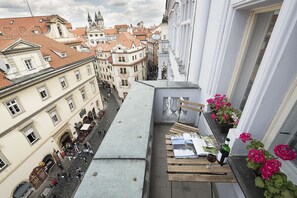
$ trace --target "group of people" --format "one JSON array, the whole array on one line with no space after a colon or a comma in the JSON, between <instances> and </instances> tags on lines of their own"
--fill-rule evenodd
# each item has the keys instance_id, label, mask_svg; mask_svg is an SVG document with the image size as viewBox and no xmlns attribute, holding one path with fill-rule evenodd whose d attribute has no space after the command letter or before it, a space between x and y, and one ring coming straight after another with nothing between
<instances>
[{"instance_id":1,"label":"group of people","mask_svg":"<svg viewBox=\"0 0 297 198\"><path fill-rule=\"evenodd\" d=\"M99 135L99 136L103 136L103 138L106 134L106 130L102 129L104 130L100 130L98 131Z\"/></svg>"}]
</instances>

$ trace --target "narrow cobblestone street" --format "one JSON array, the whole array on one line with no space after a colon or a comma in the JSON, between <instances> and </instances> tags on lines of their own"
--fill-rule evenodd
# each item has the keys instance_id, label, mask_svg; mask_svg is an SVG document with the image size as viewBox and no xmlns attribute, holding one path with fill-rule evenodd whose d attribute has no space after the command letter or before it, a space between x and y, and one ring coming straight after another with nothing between
<instances>
[{"instance_id":1,"label":"narrow cobblestone street","mask_svg":"<svg viewBox=\"0 0 297 198\"><path fill-rule=\"evenodd\" d=\"M62 177L62 176L58 178L57 174L62 175L62 171L56 166L51 170L47 179L46 184L42 186L30 197L34 197L65 198L69 198L73 197L78 187L79 187L80 181L77 177L76 170L79 166L83 172L86 172L94 155L87 153L82 152L78 153L76 159L72 159L67 167L64 169L66 174L69 175L70 173L70 177ZM107 133L109 127L117 113L119 107L121 102L117 95L116 91L112 89L112 93L108 100L103 100L104 106L105 114L100 122L94 127L92 131L89 135L84 142L89 142L94 153L95 154L99 147L104 137L104 136L100 134L100 131L105 130ZM108 95L106 88L100 88L100 91L103 99ZM50 182L52 178L56 178L58 182L56 186L51 187ZM45 196L41 195L44 190L48 190L50 192ZM83 161L84 156L87 162ZM79 145L81 149L84 145Z\"/></svg>"}]
</instances>

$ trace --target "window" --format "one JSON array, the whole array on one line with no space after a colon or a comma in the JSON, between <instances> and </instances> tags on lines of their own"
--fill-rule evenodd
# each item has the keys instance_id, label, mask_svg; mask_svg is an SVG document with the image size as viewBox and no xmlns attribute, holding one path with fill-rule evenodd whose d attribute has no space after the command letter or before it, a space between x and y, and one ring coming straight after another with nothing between
<instances>
[{"instance_id":1,"label":"window","mask_svg":"<svg viewBox=\"0 0 297 198\"><path fill-rule=\"evenodd\" d=\"M71 97L67 99L67 102L70 109L72 112L75 108L75 107L72 97Z\"/></svg>"},{"instance_id":2,"label":"window","mask_svg":"<svg viewBox=\"0 0 297 198\"><path fill-rule=\"evenodd\" d=\"M51 60L50 56L45 56L44 59L46 62L50 62Z\"/></svg>"},{"instance_id":3,"label":"window","mask_svg":"<svg viewBox=\"0 0 297 198\"><path fill-rule=\"evenodd\" d=\"M104 34L100 34L101 38L103 35Z\"/></svg>"},{"instance_id":4,"label":"window","mask_svg":"<svg viewBox=\"0 0 297 198\"><path fill-rule=\"evenodd\" d=\"M166 35L163 35L163 40L166 40Z\"/></svg>"},{"instance_id":5,"label":"window","mask_svg":"<svg viewBox=\"0 0 297 198\"><path fill-rule=\"evenodd\" d=\"M134 56L132 56L132 60L134 61Z\"/></svg>"},{"instance_id":6,"label":"window","mask_svg":"<svg viewBox=\"0 0 297 198\"><path fill-rule=\"evenodd\" d=\"M67 88L68 85L67 84L65 77L62 77L58 80L60 80L61 85L63 89Z\"/></svg>"},{"instance_id":7,"label":"window","mask_svg":"<svg viewBox=\"0 0 297 198\"><path fill-rule=\"evenodd\" d=\"M138 77L135 77L135 81L138 81Z\"/></svg>"},{"instance_id":8,"label":"window","mask_svg":"<svg viewBox=\"0 0 297 198\"><path fill-rule=\"evenodd\" d=\"M96 91L96 89L94 81L90 82L90 83L92 90L92 92L95 93Z\"/></svg>"},{"instance_id":9,"label":"window","mask_svg":"<svg viewBox=\"0 0 297 198\"><path fill-rule=\"evenodd\" d=\"M234 75L234 79L236 79L233 84L233 91L231 100L234 107L243 110L254 82L263 57L275 24L278 16L279 10L275 10L273 11L256 13L252 15L251 20L249 24L254 28L246 28L250 30L246 32L244 38L247 42L243 42L245 46L241 46L241 50L246 50L245 55L240 57L239 58L241 64L236 67L241 70L238 75Z\"/></svg>"},{"instance_id":10,"label":"window","mask_svg":"<svg viewBox=\"0 0 297 198\"><path fill-rule=\"evenodd\" d=\"M95 37L98 37L98 34L95 34Z\"/></svg>"},{"instance_id":11,"label":"window","mask_svg":"<svg viewBox=\"0 0 297 198\"><path fill-rule=\"evenodd\" d=\"M24 62L28 70L30 70L34 69L33 64L31 59L26 59L28 60L24 60Z\"/></svg>"},{"instance_id":12,"label":"window","mask_svg":"<svg viewBox=\"0 0 297 198\"><path fill-rule=\"evenodd\" d=\"M122 62L122 57L119 57L119 62Z\"/></svg>"},{"instance_id":13,"label":"window","mask_svg":"<svg viewBox=\"0 0 297 198\"><path fill-rule=\"evenodd\" d=\"M126 74L126 68L120 68L120 73L122 74Z\"/></svg>"},{"instance_id":14,"label":"window","mask_svg":"<svg viewBox=\"0 0 297 198\"><path fill-rule=\"evenodd\" d=\"M0 151L0 172L5 169L8 165L10 163L8 161L2 153Z\"/></svg>"},{"instance_id":15,"label":"window","mask_svg":"<svg viewBox=\"0 0 297 198\"><path fill-rule=\"evenodd\" d=\"M32 125L31 125L27 127L23 130L22 131L29 143L32 145L40 139L39 135L38 134L35 129L34 129Z\"/></svg>"},{"instance_id":16,"label":"window","mask_svg":"<svg viewBox=\"0 0 297 198\"><path fill-rule=\"evenodd\" d=\"M82 97L82 99L85 100L87 99L86 95L85 88L84 88L80 89L80 90Z\"/></svg>"},{"instance_id":17,"label":"window","mask_svg":"<svg viewBox=\"0 0 297 198\"><path fill-rule=\"evenodd\" d=\"M90 37L93 37L93 34L90 34Z\"/></svg>"},{"instance_id":18,"label":"window","mask_svg":"<svg viewBox=\"0 0 297 198\"><path fill-rule=\"evenodd\" d=\"M128 86L128 81L126 80L122 80L122 86Z\"/></svg>"},{"instance_id":19,"label":"window","mask_svg":"<svg viewBox=\"0 0 297 198\"><path fill-rule=\"evenodd\" d=\"M87 70L88 74L91 74L92 72L90 65L87 65Z\"/></svg>"},{"instance_id":20,"label":"window","mask_svg":"<svg viewBox=\"0 0 297 198\"><path fill-rule=\"evenodd\" d=\"M134 57L135 61L137 58L136 54Z\"/></svg>"},{"instance_id":21,"label":"window","mask_svg":"<svg viewBox=\"0 0 297 198\"><path fill-rule=\"evenodd\" d=\"M43 100L47 99L49 96L45 86L41 86L43 87L39 87L38 90L39 93L42 99Z\"/></svg>"},{"instance_id":22,"label":"window","mask_svg":"<svg viewBox=\"0 0 297 198\"><path fill-rule=\"evenodd\" d=\"M57 125L55 124L59 123L59 121L60 121L57 113L56 110L52 110L49 114L51 118L54 125Z\"/></svg>"},{"instance_id":23,"label":"window","mask_svg":"<svg viewBox=\"0 0 297 198\"><path fill-rule=\"evenodd\" d=\"M120 55L119 60L119 62L125 62L125 57L121 57Z\"/></svg>"},{"instance_id":24,"label":"window","mask_svg":"<svg viewBox=\"0 0 297 198\"><path fill-rule=\"evenodd\" d=\"M10 100L6 102L5 101L6 107L7 107L9 111L12 116L15 116L21 113L22 111L22 110L19 104L18 103L16 98Z\"/></svg>"},{"instance_id":25,"label":"window","mask_svg":"<svg viewBox=\"0 0 297 198\"><path fill-rule=\"evenodd\" d=\"M75 75L77 80L80 80L81 78L81 76L79 70L77 70L76 72L75 70Z\"/></svg>"},{"instance_id":26,"label":"window","mask_svg":"<svg viewBox=\"0 0 297 198\"><path fill-rule=\"evenodd\" d=\"M140 59L142 57L142 53L140 53Z\"/></svg>"},{"instance_id":27,"label":"window","mask_svg":"<svg viewBox=\"0 0 297 198\"><path fill-rule=\"evenodd\" d=\"M138 70L137 64L135 67L134 65L134 72L137 72Z\"/></svg>"}]
</instances>

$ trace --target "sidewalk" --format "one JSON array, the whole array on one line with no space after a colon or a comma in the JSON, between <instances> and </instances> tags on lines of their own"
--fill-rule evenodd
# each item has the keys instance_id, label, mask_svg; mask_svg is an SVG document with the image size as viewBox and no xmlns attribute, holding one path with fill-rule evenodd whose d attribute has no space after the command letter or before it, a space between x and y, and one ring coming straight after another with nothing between
<instances>
[{"instance_id":1,"label":"sidewalk","mask_svg":"<svg viewBox=\"0 0 297 198\"><path fill-rule=\"evenodd\" d=\"M76 154L77 158L70 161L65 158L64 161L64 170L68 176L70 173L70 178L65 177L58 179L57 176L58 172L62 176L62 171L55 165L50 171L48 177L38 189L37 191L30 195L30 197L38 198L42 197L53 198L51 197L62 198L71 198L75 193L80 183L79 179L76 176L76 170L79 166L85 173L88 168L91 162L94 155L89 154L81 152ZM119 103L113 93L110 97L104 104L105 114L99 123L93 128L91 132L86 138L84 142L89 142L95 155L104 137L99 134L99 131L103 130L107 131L115 116L119 107ZM51 179L55 177L59 183L57 185L52 187ZM103 98L107 96L107 92L103 90L101 91L102 88L100 88L101 93ZM87 161L85 164L83 157L86 157ZM84 145L79 145L81 149ZM44 196L41 196L42 192L44 192ZM114 90L111 91L114 93Z\"/></svg>"}]
</instances>

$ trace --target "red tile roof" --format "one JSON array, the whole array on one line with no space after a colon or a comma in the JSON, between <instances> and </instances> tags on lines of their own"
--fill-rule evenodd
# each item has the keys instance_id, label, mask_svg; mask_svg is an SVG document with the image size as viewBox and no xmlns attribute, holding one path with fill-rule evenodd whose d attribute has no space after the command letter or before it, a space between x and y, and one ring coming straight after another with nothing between
<instances>
[{"instance_id":1,"label":"red tile roof","mask_svg":"<svg viewBox=\"0 0 297 198\"><path fill-rule=\"evenodd\" d=\"M84 27L79 27L73 30L71 30L72 33L78 36L83 37L81 36L86 36L86 28Z\"/></svg>"},{"instance_id":2,"label":"red tile roof","mask_svg":"<svg viewBox=\"0 0 297 198\"><path fill-rule=\"evenodd\" d=\"M17 35L30 33L34 30L39 32L37 33L43 34L47 33L47 32L49 28L49 24L48 24L52 19L57 18L64 22L67 28L71 28L71 24L61 17L57 15L50 15L48 16L38 16L30 17L10 18L1 18L0 21L0 31L5 35Z\"/></svg>"},{"instance_id":3,"label":"red tile roof","mask_svg":"<svg viewBox=\"0 0 297 198\"><path fill-rule=\"evenodd\" d=\"M0 68L0 89L13 84L12 81L8 80L5 76L5 74Z\"/></svg>"},{"instance_id":4,"label":"red tile roof","mask_svg":"<svg viewBox=\"0 0 297 198\"><path fill-rule=\"evenodd\" d=\"M94 53L92 52L79 52L65 45L47 37L43 35L39 34L33 34L29 35L23 35L20 37L21 39L41 46L41 52L43 56L47 56L50 55L51 59L50 66L55 69L61 67L74 63L87 58L94 57ZM12 38L8 39L4 37L0 37L0 47L1 51L13 44L15 42L19 40L19 38ZM11 84L11 80L5 79L5 75L2 71L2 73L0 76L0 88L4 88L3 87ZM53 51L55 51L60 53L64 52L67 56L63 58L62 58Z\"/></svg>"},{"instance_id":5,"label":"red tile roof","mask_svg":"<svg viewBox=\"0 0 297 198\"><path fill-rule=\"evenodd\" d=\"M104 31L105 35L116 35L117 34L117 30L112 28L108 29L105 29Z\"/></svg>"}]
</instances>

